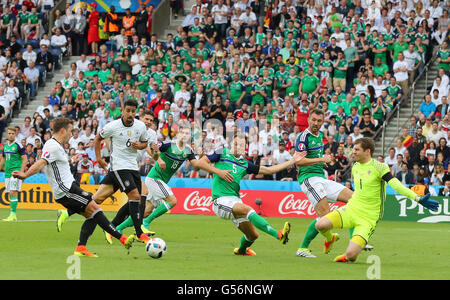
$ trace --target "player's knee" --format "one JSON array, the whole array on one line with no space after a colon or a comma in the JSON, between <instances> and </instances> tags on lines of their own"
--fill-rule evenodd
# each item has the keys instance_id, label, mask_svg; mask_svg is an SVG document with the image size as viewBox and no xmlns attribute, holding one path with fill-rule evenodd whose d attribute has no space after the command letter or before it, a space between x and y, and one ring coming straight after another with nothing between
<instances>
[{"instance_id":1,"label":"player's knee","mask_svg":"<svg viewBox=\"0 0 450 300\"><path fill-rule=\"evenodd\" d=\"M165 200L173 207L177 204L177 200L176 197L172 196L169 197Z\"/></svg>"},{"instance_id":2,"label":"player's knee","mask_svg":"<svg viewBox=\"0 0 450 300\"><path fill-rule=\"evenodd\" d=\"M332 226L331 225L330 227L331 223L327 218L322 218L316 222L315 226L318 231L325 231L331 229Z\"/></svg>"},{"instance_id":3,"label":"player's knee","mask_svg":"<svg viewBox=\"0 0 450 300\"><path fill-rule=\"evenodd\" d=\"M347 250L346 253L347 260L351 261L352 262L356 261L357 258L359 254L359 251L351 250Z\"/></svg>"},{"instance_id":4,"label":"player's knee","mask_svg":"<svg viewBox=\"0 0 450 300\"><path fill-rule=\"evenodd\" d=\"M135 189L131 191L127 194L128 198L128 199L135 200L140 200L140 194L138 190L136 189Z\"/></svg>"}]
</instances>

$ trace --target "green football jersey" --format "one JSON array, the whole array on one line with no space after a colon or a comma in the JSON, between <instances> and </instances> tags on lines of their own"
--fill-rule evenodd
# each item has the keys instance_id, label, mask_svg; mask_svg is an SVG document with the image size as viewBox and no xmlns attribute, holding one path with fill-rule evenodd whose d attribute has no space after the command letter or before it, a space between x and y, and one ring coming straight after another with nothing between
<instances>
[{"instance_id":1,"label":"green football jersey","mask_svg":"<svg viewBox=\"0 0 450 300\"><path fill-rule=\"evenodd\" d=\"M13 171L20 171L22 166L22 155L25 155L25 149L15 142L14 143L10 145L8 141L4 145L3 152L4 162L5 174L5 178L10 178Z\"/></svg>"},{"instance_id":2,"label":"green football jersey","mask_svg":"<svg viewBox=\"0 0 450 300\"><path fill-rule=\"evenodd\" d=\"M317 136L313 134L307 128L297 136L295 146L296 151L301 152L307 151L306 158L319 158L323 156L323 140L324 136L321 131ZM324 172L323 163L317 163L312 165L298 168L298 180L300 184L307 178L315 177L319 177L326 178Z\"/></svg>"},{"instance_id":3,"label":"green football jersey","mask_svg":"<svg viewBox=\"0 0 450 300\"><path fill-rule=\"evenodd\" d=\"M192 149L186 145L182 150L176 143L160 143L159 150L161 151L160 158L166 163L166 167L163 171L160 167L158 162L156 162L155 166L151 169L147 176L149 178L162 180L163 182L168 183L171 178L178 170L186 160L191 160L196 159Z\"/></svg>"},{"instance_id":4,"label":"green football jersey","mask_svg":"<svg viewBox=\"0 0 450 300\"><path fill-rule=\"evenodd\" d=\"M233 196L240 197L240 182L242 178L248 174L258 174L259 170L259 167L254 165L250 162L243 158L236 158L227 148L218 149L218 150L211 155L207 155L209 160L214 163L215 168L222 170L230 170L233 177L234 177L233 182L230 183L224 180L215 174L213 175L212 186L212 200L225 196Z\"/></svg>"}]
</instances>

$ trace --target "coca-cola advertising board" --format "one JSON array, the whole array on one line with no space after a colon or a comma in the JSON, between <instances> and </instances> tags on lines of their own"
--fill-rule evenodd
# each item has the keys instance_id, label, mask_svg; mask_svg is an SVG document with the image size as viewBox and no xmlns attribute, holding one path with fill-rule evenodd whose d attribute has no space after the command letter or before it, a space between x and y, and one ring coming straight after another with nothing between
<instances>
[{"instance_id":1,"label":"coca-cola advertising board","mask_svg":"<svg viewBox=\"0 0 450 300\"><path fill-rule=\"evenodd\" d=\"M317 216L312 206L303 192L293 191L271 191L249 190L240 190L240 196L243 202L254 208L256 212L260 213L263 217L286 217L309 218L316 218ZM171 211L171 213L178 214L194 214L215 215L212 208L213 204L211 193L211 189L199 188L201 189L187 188L171 188L177 199L177 205ZM344 205L345 203L337 202L329 205L332 211ZM260 205L254 203L259 198Z\"/></svg>"}]
</instances>

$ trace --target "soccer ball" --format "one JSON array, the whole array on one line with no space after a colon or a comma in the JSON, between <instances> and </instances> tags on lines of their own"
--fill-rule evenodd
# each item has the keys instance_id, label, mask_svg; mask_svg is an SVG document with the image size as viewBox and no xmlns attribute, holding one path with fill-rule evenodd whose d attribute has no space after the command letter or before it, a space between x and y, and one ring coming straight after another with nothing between
<instances>
[{"instance_id":1,"label":"soccer ball","mask_svg":"<svg viewBox=\"0 0 450 300\"><path fill-rule=\"evenodd\" d=\"M166 252L166 245L165 241L160 238L152 238L146 245L145 249L148 255L152 258L157 259L162 257Z\"/></svg>"}]
</instances>

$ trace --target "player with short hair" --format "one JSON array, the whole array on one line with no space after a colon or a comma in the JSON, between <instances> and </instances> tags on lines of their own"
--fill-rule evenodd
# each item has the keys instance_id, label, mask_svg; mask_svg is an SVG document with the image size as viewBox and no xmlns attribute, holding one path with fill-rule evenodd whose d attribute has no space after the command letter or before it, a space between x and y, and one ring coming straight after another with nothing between
<instances>
[{"instance_id":1,"label":"player with short hair","mask_svg":"<svg viewBox=\"0 0 450 300\"><path fill-rule=\"evenodd\" d=\"M0 158L0 171L5 167L5 187L6 193L9 193L10 203L10 215L2 221L17 221L17 214L16 214L18 202L18 194L21 190L22 180L15 178L10 174L15 171L24 171L28 160L23 147L16 142L16 127L7 127L7 141L4 143L2 155Z\"/></svg>"},{"instance_id":2,"label":"player with short hair","mask_svg":"<svg viewBox=\"0 0 450 300\"><path fill-rule=\"evenodd\" d=\"M199 165L190 144L191 138L191 129L189 124L181 124L184 122L179 122L180 124L178 133L174 142L164 143L158 143L158 146L154 149L156 153L153 157L156 162L155 166L151 169L146 178L145 183L149 192L147 199L142 230L147 233L150 224L153 220L161 216L170 210L177 204L177 200L168 184L170 180L186 160L190 162L195 169L199 168L205 171L216 175L228 182L232 182L234 177L230 175L230 171L218 169L209 165ZM130 218L129 218L117 227L120 231L132 225Z\"/></svg>"},{"instance_id":3,"label":"player with short hair","mask_svg":"<svg viewBox=\"0 0 450 300\"><path fill-rule=\"evenodd\" d=\"M100 184L99 188L93 197L94 201L100 204L118 190L127 194L128 202L118 212L113 221L114 224L130 215L133 221L137 240L146 243L150 240L150 237L142 232L141 226L142 222L142 214L140 213L141 191L142 187L137 160L138 152L140 150L146 149L148 144L147 129L143 122L135 119L136 110L138 106L137 102L133 100L128 100L124 102L121 118L108 123L104 127L95 137L94 144L98 165L108 172ZM101 156L100 149L101 141L106 138L110 138L110 147L111 151L109 169L107 169L107 164Z\"/></svg>"},{"instance_id":4,"label":"player with short hair","mask_svg":"<svg viewBox=\"0 0 450 300\"><path fill-rule=\"evenodd\" d=\"M308 227L306 234L299 248L296 253L297 256L302 257L315 258L316 256L312 254L309 245L313 239L317 236L318 232L315 227L317 220L329 213L330 209L328 202L347 202L350 198L353 192L349 189L342 185L325 177L323 163L329 163L332 159L330 155L323 155L323 133L319 131L324 122L324 112L319 109L313 109L310 113L308 119L308 128L299 134L296 139L295 148L295 152L306 153L306 157L297 163L298 171L298 180L302 190L305 194L316 212L318 216ZM323 251L326 253L329 251L326 243ZM336 234L333 236L337 239L340 237Z\"/></svg>"},{"instance_id":5,"label":"player with short hair","mask_svg":"<svg viewBox=\"0 0 450 300\"><path fill-rule=\"evenodd\" d=\"M307 153L296 153L290 160L280 164L268 167L253 164L242 157L245 153L245 137L237 135L232 142L232 146L231 150L224 148L219 148L211 154L203 156L199 161L201 166L213 163L216 168L223 170L231 171L234 179L232 182L228 182L216 175L213 176L212 187L213 210L218 217L231 220L234 224L243 234L239 247L234 249L234 254L239 255L248 255L253 256L257 254L250 247L259 236L256 228L270 235L284 244L288 242L288 237L290 230L290 226L289 222L285 222L284 228L278 231L271 227L267 221L256 213L254 209L248 205L244 204L240 197L240 182L242 178L248 174L255 174L272 175L290 167L302 160Z\"/></svg>"},{"instance_id":6,"label":"player with short hair","mask_svg":"<svg viewBox=\"0 0 450 300\"><path fill-rule=\"evenodd\" d=\"M78 256L97 257L97 255L90 252L86 249L87 240L94 230L97 224L103 229L119 240L128 249L131 247L134 240L133 236L128 237L120 233L109 221L103 213L102 209L98 205L93 199L92 194L83 190L76 182L71 172L68 157L63 145L67 143L72 135L73 121L67 118L60 117L53 120L53 137L46 142L42 150L42 157L25 172L21 171L13 171L11 176L23 180L37 173L43 169L50 185L56 202L68 209L71 214L76 213L83 215L86 219L81 228L80 237L76 248L74 254Z\"/></svg>"},{"instance_id":7,"label":"player with short hair","mask_svg":"<svg viewBox=\"0 0 450 300\"><path fill-rule=\"evenodd\" d=\"M352 168L352 172L355 189L354 193L346 205L328 214L320 219L316 224L316 228L326 239L332 245L333 236L330 231L334 228L354 228L354 233L345 254L338 256L333 260L336 262L352 262L356 260L359 254L373 234L377 224L381 219L383 215L384 203L386 196L386 182L397 192L407 197L416 201L425 207L434 211L438 210L439 202L429 199L430 194L421 197L403 185L397 178L393 177L387 164L379 162L372 157L375 148L373 139L367 138L360 138L354 142L353 152L356 162Z\"/></svg>"}]
</instances>

